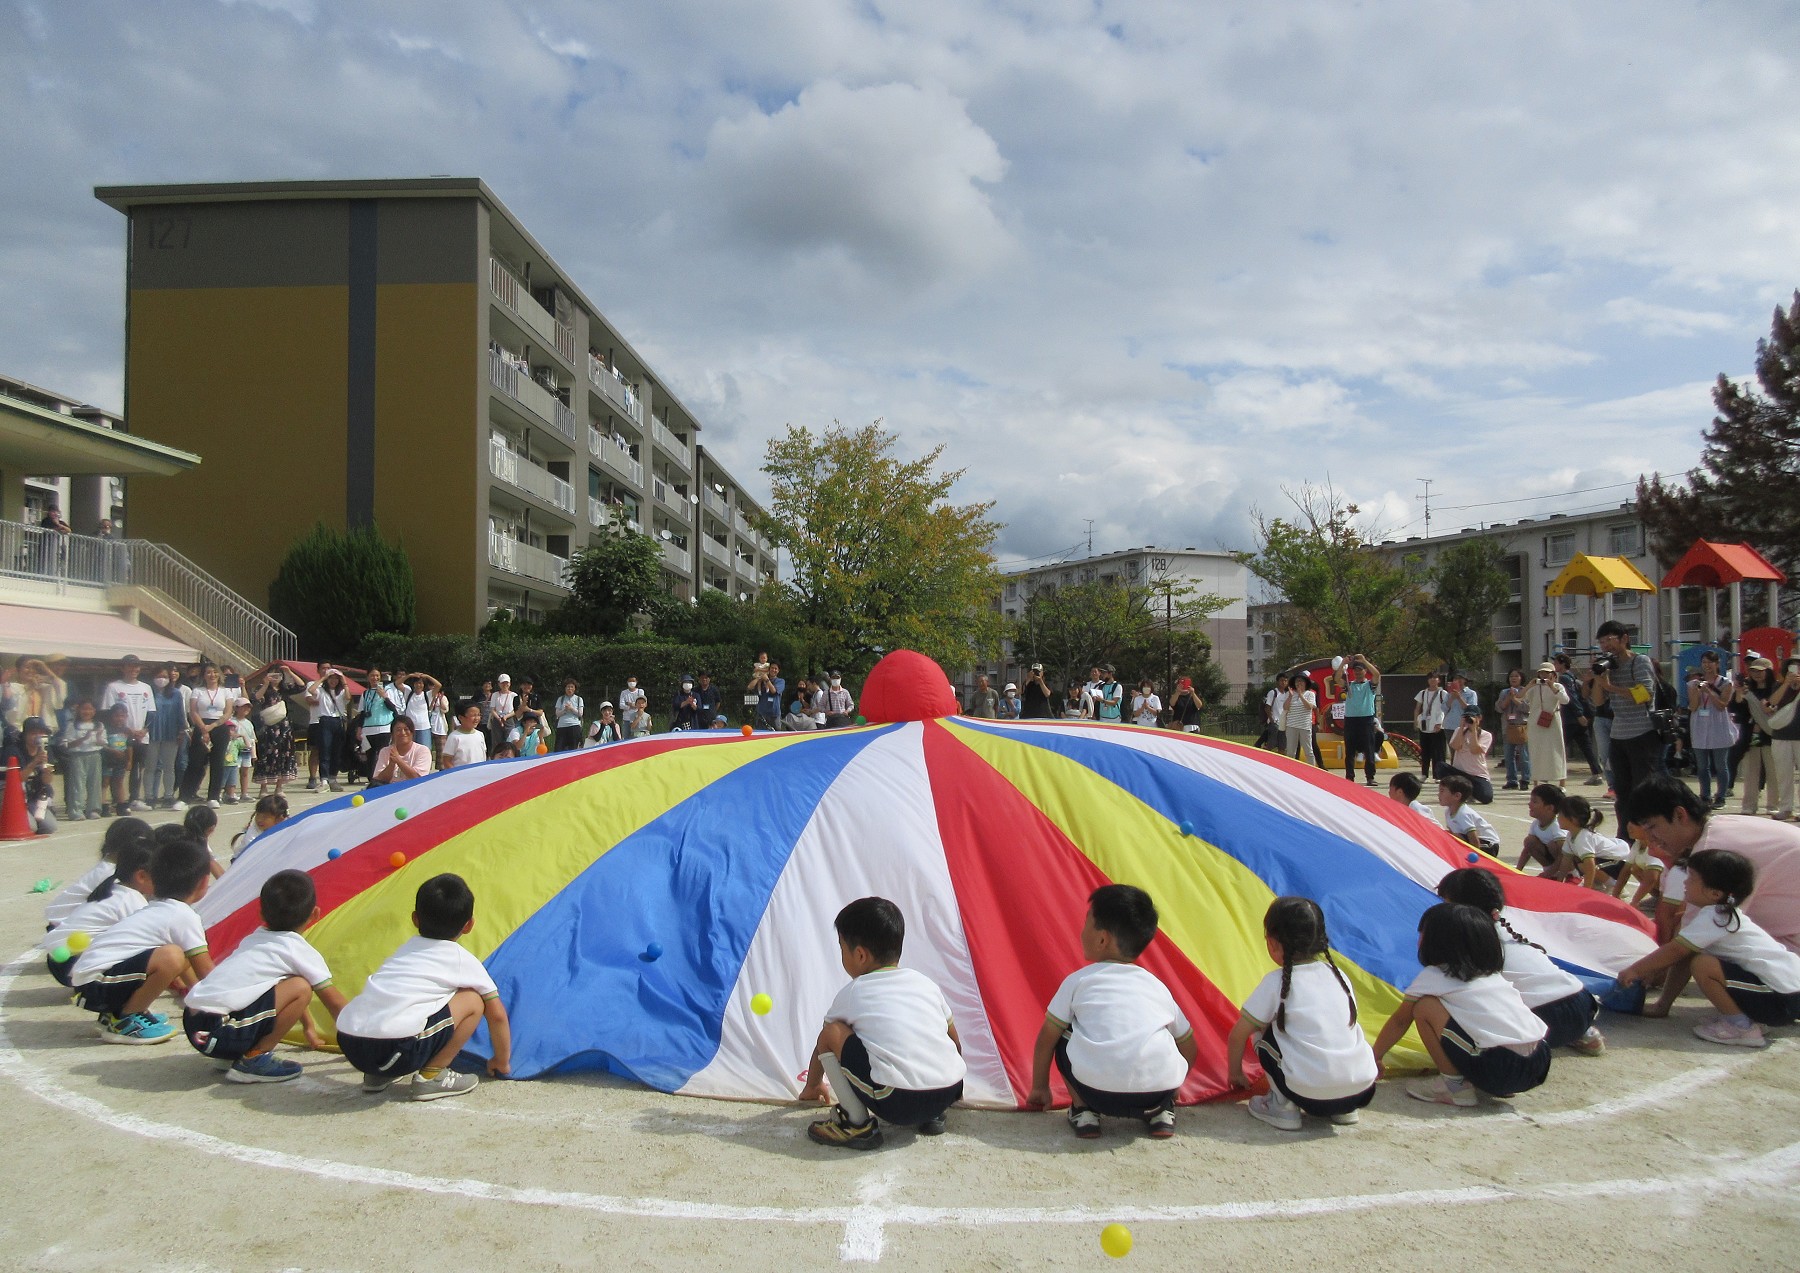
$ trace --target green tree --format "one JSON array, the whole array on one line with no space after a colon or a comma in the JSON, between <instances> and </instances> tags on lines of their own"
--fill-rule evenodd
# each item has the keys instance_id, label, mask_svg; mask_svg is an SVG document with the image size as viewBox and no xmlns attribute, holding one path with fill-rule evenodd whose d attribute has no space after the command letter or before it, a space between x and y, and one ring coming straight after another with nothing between
<instances>
[{"instance_id":1,"label":"green tree","mask_svg":"<svg viewBox=\"0 0 1800 1273\"><path fill-rule=\"evenodd\" d=\"M1385 670L1408 671L1430 652L1419 621L1425 593L1413 569L1375 547L1381 533L1368 520L1358 521L1360 509L1329 488L1304 485L1298 491L1283 489L1295 511L1291 516L1270 518L1255 510L1257 550L1238 554L1239 560L1289 602L1276 622L1278 663L1284 666L1338 653L1362 653Z\"/></svg>"},{"instance_id":2,"label":"green tree","mask_svg":"<svg viewBox=\"0 0 1800 1273\"><path fill-rule=\"evenodd\" d=\"M1001 526L989 519L992 503L956 505L948 497L963 471L937 472L942 446L911 462L895 456L897 438L878 422L852 431L835 423L821 435L790 425L783 436L769 441L763 470L770 478L772 498L768 512L757 519L757 530L785 550L793 575L782 587L813 660L855 674L867 670L881 654L900 647L920 650L953 671L997 652L1001 620L991 603L999 585L991 546Z\"/></svg>"},{"instance_id":3,"label":"green tree","mask_svg":"<svg viewBox=\"0 0 1800 1273\"><path fill-rule=\"evenodd\" d=\"M413 569L402 545L385 542L373 525L343 533L320 522L290 547L269 589L270 614L295 632L303 656L315 659L339 659L355 650L366 637L379 633L409 634L414 626L416 597Z\"/></svg>"},{"instance_id":4,"label":"green tree","mask_svg":"<svg viewBox=\"0 0 1800 1273\"><path fill-rule=\"evenodd\" d=\"M575 634L613 635L622 632L633 615L653 612L668 596L662 577L661 550L654 538L633 530L616 511L606 527L570 557L565 578L571 593L551 616L547 625L552 631Z\"/></svg>"},{"instance_id":5,"label":"green tree","mask_svg":"<svg viewBox=\"0 0 1800 1273\"><path fill-rule=\"evenodd\" d=\"M1200 592L1180 577L1154 577L1147 582L1130 585L1099 581L1056 587L1039 587L1029 596L1010 633L1016 652L1027 662L1044 662L1054 683L1065 686L1098 664L1113 664L1122 679L1134 685L1146 675L1167 695L1176 677L1188 674L1207 703L1216 704L1228 689L1228 679L1212 658L1211 640L1199 627L1226 604L1225 599Z\"/></svg>"},{"instance_id":6,"label":"green tree","mask_svg":"<svg viewBox=\"0 0 1800 1273\"><path fill-rule=\"evenodd\" d=\"M1677 560L1698 538L1750 543L1793 578L1800 573L1800 294L1798 290L1789 309L1775 308L1769 337L1757 341L1755 371L1758 388L1735 383L1721 373L1712 392L1716 413L1705 435L1700 465L1688 473L1686 487L1664 482L1659 473L1638 481L1638 509L1657 555L1667 562Z\"/></svg>"},{"instance_id":7,"label":"green tree","mask_svg":"<svg viewBox=\"0 0 1800 1273\"><path fill-rule=\"evenodd\" d=\"M1506 555L1498 544L1488 539L1470 539L1451 544L1439 553L1430 575L1431 595L1423 604L1420 621L1428 653L1452 668L1472 669L1477 676L1486 676L1496 646L1492 636L1493 614L1510 600L1512 579L1502 564Z\"/></svg>"},{"instance_id":8,"label":"green tree","mask_svg":"<svg viewBox=\"0 0 1800 1273\"><path fill-rule=\"evenodd\" d=\"M807 651L803 640L796 635L792 615L779 589L767 588L755 598L741 602L722 591L703 588L693 604L672 600L658 610L654 626L657 636L695 646L743 646L770 655L785 668L803 668ZM751 671L749 662L740 667L709 669L727 685L748 681Z\"/></svg>"}]
</instances>

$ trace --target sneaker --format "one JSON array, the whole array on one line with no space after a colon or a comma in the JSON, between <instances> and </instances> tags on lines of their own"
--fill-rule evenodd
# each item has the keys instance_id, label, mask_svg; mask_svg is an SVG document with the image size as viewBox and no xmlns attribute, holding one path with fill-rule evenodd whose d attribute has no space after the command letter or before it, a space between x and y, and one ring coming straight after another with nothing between
<instances>
[{"instance_id":1,"label":"sneaker","mask_svg":"<svg viewBox=\"0 0 1800 1273\"><path fill-rule=\"evenodd\" d=\"M104 1038L117 1019L108 1013L102 1012L97 1015L95 1026L97 1034Z\"/></svg>"},{"instance_id":2,"label":"sneaker","mask_svg":"<svg viewBox=\"0 0 1800 1273\"><path fill-rule=\"evenodd\" d=\"M336 793L340 791L341 789L337 781L333 780L327 783L329 792Z\"/></svg>"},{"instance_id":3,"label":"sneaker","mask_svg":"<svg viewBox=\"0 0 1800 1273\"><path fill-rule=\"evenodd\" d=\"M1276 1091L1251 1097L1247 1105L1248 1113L1258 1120L1284 1131L1300 1131L1303 1125L1303 1118L1298 1108Z\"/></svg>"},{"instance_id":4,"label":"sneaker","mask_svg":"<svg viewBox=\"0 0 1800 1273\"><path fill-rule=\"evenodd\" d=\"M1604 799L1609 801L1616 800L1616 792L1610 785L1605 789Z\"/></svg>"},{"instance_id":5,"label":"sneaker","mask_svg":"<svg viewBox=\"0 0 1800 1273\"><path fill-rule=\"evenodd\" d=\"M919 1135L926 1136L938 1136L944 1134L946 1130L946 1123L945 1116L941 1114L917 1125L916 1130Z\"/></svg>"},{"instance_id":6,"label":"sneaker","mask_svg":"<svg viewBox=\"0 0 1800 1273\"><path fill-rule=\"evenodd\" d=\"M239 1083L272 1083L289 1081L300 1077L304 1068L298 1063L277 1058L271 1051L254 1057L240 1059L228 1069L225 1076L227 1081Z\"/></svg>"},{"instance_id":7,"label":"sneaker","mask_svg":"<svg viewBox=\"0 0 1800 1273\"><path fill-rule=\"evenodd\" d=\"M1599 786L1603 785L1604 779L1598 774L1590 776L1583 785L1590 786Z\"/></svg>"},{"instance_id":8,"label":"sneaker","mask_svg":"<svg viewBox=\"0 0 1800 1273\"><path fill-rule=\"evenodd\" d=\"M1452 1105L1461 1108L1469 1108L1477 1105L1479 1099L1476 1090L1465 1081L1460 1081L1453 1088L1448 1078L1440 1073L1429 1080L1409 1082L1406 1086L1408 1096L1424 1102Z\"/></svg>"},{"instance_id":9,"label":"sneaker","mask_svg":"<svg viewBox=\"0 0 1800 1273\"><path fill-rule=\"evenodd\" d=\"M1700 1039L1722 1045L1760 1048L1767 1047L1767 1041L1760 1026L1753 1022L1747 1027L1739 1027L1720 1017L1701 1023L1693 1028L1694 1035Z\"/></svg>"},{"instance_id":10,"label":"sneaker","mask_svg":"<svg viewBox=\"0 0 1800 1273\"><path fill-rule=\"evenodd\" d=\"M398 1080L394 1078L365 1073L362 1078L361 1091L367 1094L377 1094L384 1091Z\"/></svg>"},{"instance_id":11,"label":"sneaker","mask_svg":"<svg viewBox=\"0 0 1800 1273\"><path fill-rule=\"evenodd\" d=\"M1153 1139L1167 1139L1175 1136L1176 1122L1174 1110L1166 1108L1157 1110L1147 1121L1148 1133Z\"/></svg>"},{"instance_id":12,"label":"sneaker","mask_svg":"<svg viewBox=\"0 0 1800 1273\"><path fill-rule=\"evenodd\" d=\"M1068 1119L1072 1130L1077 1137L1083 1139L1095 1139L1101 1135L1100 1117L1091 1110L1083 1108L1070 1108Z\"/></svg>"},{"instance_id":13,"label":"sneaker","mask_svg":"<svg viewBox=\"0 0 1800 1273\"><path fill-rule=\"evenodd\" d=\"M1329 1116L1329 1123L1340 1126L1350 1126L1357 1125L1360 1121L1360 1111L1352 1110L1347 1112Z\"/></svg>"},{"instance_id":14,"label":"sneaker","mask_svg":"<svg viewBox=\"0 0 1800 1273\"><path fill-rule=\"evenodd\" d=\"M177 800L168 806L170 811L179 813L187 811L188 805L181 800Z\"/></svg>"},{"instance_id":15,"label":"sneaker","mask_svg":"<svg viewBox=\"0 0 1800 1273\"><path fill-rule=\"evenodd\" d=\"M129 810L132 812L141 812L150 810L150 806L142 800L132 800L129 804Z\"/></svg>"},{"instance_id":16,"label":"sneaker","mask_svg":"<svg viewBox=\"0 0 1800 1273\"><path fill-rule=\"evenodd\" d=\"M1585 1035L1570 1045L1571 1049L1581 1055L1595 1057L1603 1055L1607 1049L1604 1037L1597 1027L1590 1026Z\"/></svg>"},{"instance_id":17,"label":"sneaker","mask_svg":"<svg viewBox=\"0 0 1800 1273\"><path fill-rule=\"evenodd\" d=\"M318 788L318 783L316 779L310 779L305 785L305 791L310 792L315 792Z\"/></svg>"},{"instance_id":18,"label":"sneaker","mask_svg":"<svg viewBox=\"0 0 1800 1273\"><path fill-rule=\"evenodd\" d=\"M810 1123L807 1135L813 1142L824 1146L860 1150L868 1150L880 1147L883 1143L883 1135L877 1120L872 1117L860 1125L851 1123L841 1106L835 1109L832 1117Z\"/></svg>"},{"instance_id":19,"label":"sneaker","mask_svg":"<svg viewBox=\"0 0 1800 1273\"><path fill-rule=\"evenodd\" d=\"M210 1066L215 1070L221 1072L229 1071L236 1062L228 1058L214 1057L208 1058Z\"/></svg>"},{"instance_id":20,"label":"sneaker","mask_svg":"<svg viewBox=\"0 0 1800 1273\"><path fill-rule=\"evenodd\" d=\"M113 1018L102 1028L100 1037L106 1043L133 1045L145 1045L162 1043L174 1036L175 1030L165 1022L159 1023L146 1014L138 1013L122 1018Z\"/></svg>"},{"instance_id":21,"label":"sneaker","mask_svg":"<svg viewBox=\"0 0 1800 1273\"><path fill-rule=\"evenodd\" d=\"M65 820L70 822L81 821L85 819L85 815L80 813L70 811L65 814Z\"/></svg>"},{"instance_id":22,"label":"sneaker","mask_svg":"<svg viewBox=\"0 0 1800 1273\"><path fill-rule=\"evenodd\" d=\"M221 808L221 802L216 799L209 799L206 803L209 808L216 809Z\"/></svg>"},{"instance_id":23,"label":"sneaker","mask_svg":"<svg viewBox=\"0 0 1800 1273\"><path fill-rule=\"evenodd\" d=\"M237 794L225 794L222 803L226 805L234 805L239 802Z\"/></svg>"},{"instance_id":24,"label":"sneaker","mask_svg":"<svg viewBox=\"0 0 1800 1273\"><path fill-rule=\"evenodd\" d=\"M446 1069L435 1079L427 1079L421 1074L414 1074L411 1085L410 1099L417 1101L433 1100L462 1094L472 1090L478 1085L479 1079L475 1074Z\"/></svg>"}]
</instances>

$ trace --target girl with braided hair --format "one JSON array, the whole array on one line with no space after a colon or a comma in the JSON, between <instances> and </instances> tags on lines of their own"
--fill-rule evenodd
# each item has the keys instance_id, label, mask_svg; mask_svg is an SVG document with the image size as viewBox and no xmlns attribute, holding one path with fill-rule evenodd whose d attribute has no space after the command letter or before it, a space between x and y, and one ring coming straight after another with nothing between
<instances>
[{"instance_id":1,"label":"girl with braided hair","mask_svg":"<svg viewBox=\"0 0 1800 1273\"><path fill-rule=\"evenodd\" d=\"M1544 949L1521 934L1506 917L1504 889L1494 872L1478 868L1460 868L1441 878L1436 893L1442 900L1467 905L1490 915L1499 931L1503 960L1502 976L1513 986L1528 1007L1548 1028L1546 1040L1550 1047L1568 1046L1582 1055L1599 1056L1605 1052L1604 1037L1594 1024L1599 1003L1578 978L1555 964Z\"/></svg>"},{"instance_id":2,"label":"girl with braided hair","mask_svg":"<svg viewBox=\"0 0 1800 1273\"><path fill-rule=\"evenodd\" d=\"M1280 970L1266 975L1247 1000L1226 1044L1231 1083L1239 1088L1250 1085L1243 1067L1244 1049L1254 1036L1257 1056L1270 1082L1269 1093L1252 1097L1247 1106L1252 1116L1281 1130L1300 1131L1304 1113L1328 1119L1335 1124L1353 1124L1373 1097L1380 1071L1359 1020L1354 992L1331 956L1323 912L1312 899L1290 896L1276 898L1263 917L1268 954Z\"/></svg>"}]
</instances>

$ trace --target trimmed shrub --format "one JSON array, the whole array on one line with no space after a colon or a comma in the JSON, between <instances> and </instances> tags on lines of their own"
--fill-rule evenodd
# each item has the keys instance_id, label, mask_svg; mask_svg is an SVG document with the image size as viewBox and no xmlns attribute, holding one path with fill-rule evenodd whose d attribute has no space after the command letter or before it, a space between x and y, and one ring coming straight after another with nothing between
<instances>
[{"instance_id":1,"label":"trimmed shrub","mask_svg":"<svg viewBox=\"0 0 1800 1273\"><path fill-rule=\"evenodd\" d=\"M290 548L269 588L270 615L294 631L303 656L310 659L340 659L358 648L367 636L378 633L410 634L415 621L415 582L410 560L400 545L387 543L372 526L343 533L319 523Z\"/></svg>"}]
</instances>

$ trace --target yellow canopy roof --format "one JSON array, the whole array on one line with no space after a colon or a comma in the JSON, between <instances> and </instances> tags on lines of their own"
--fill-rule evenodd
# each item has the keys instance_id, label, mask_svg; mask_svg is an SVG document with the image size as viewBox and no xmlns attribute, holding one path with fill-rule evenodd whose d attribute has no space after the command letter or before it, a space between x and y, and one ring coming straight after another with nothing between
<instances>
[{"instance_id":1,"label":"yellow canopy roof","mask_svg":"<svg viewBox=\"0 0 1800 1273\"><path fill-rule=\"evenodd\" d=\"M1597 556L1577 553L1561 572L1546 588L1546 596L1578 595L1603 596L1617 590L1655 592L1656 586L1625 558Z\"/></svg>"}]
</instances>

